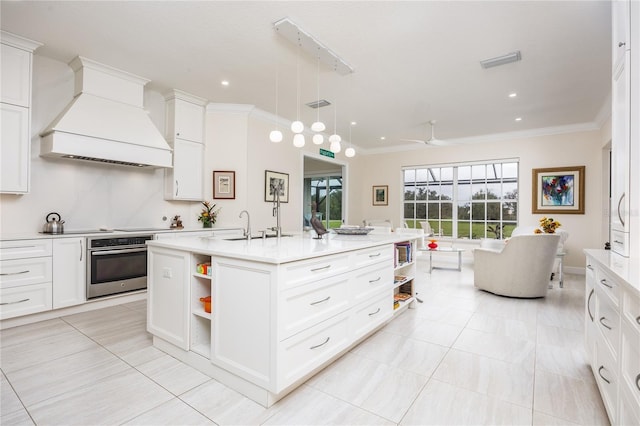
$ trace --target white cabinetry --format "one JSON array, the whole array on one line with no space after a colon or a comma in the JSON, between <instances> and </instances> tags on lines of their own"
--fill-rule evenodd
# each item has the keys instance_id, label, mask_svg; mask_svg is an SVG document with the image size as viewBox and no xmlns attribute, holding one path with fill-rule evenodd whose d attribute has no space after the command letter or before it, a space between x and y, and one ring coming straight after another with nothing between
<instances>
[{"instance_id":1,"label":"white cabinetry","mask_svg":"<svg viewBox=\"0 0 640 426\"><path fill-rule=\"evenodd\" d=\"M0 241L0 319L5 319L50 310L52 306L52 243L50 238L40 240L28 240Z\"/></svg>"},{"instance_id":2,"label":"white cabinetry","mask_svg":"<svg viewBox=\"0 0 640 426\"><path fill-rule=\"evenodd\" d=\"M203 197L204 173L204 121L206 100L180 91L175 90L166 95L166 107L167 139L173 150L173 169L165 169L165 200L187 200L200 201Z\"/></svg>"},{"instance_id":3,"label":"white cabinetry","mask_svg":"<svg viewBox=\"0 0 640 426\"><path fill-rule=\"evenodd\" d=\"M611 246L613 251L624 256L637 256L640 251L640 221L639 217L640 199L640 172L631 164L637 164L640 159L640 123L637 119L640 113L640 63L638 49L640 42L640 2L626 0L612 2L613 29L612 46L613 55L612 112L612 153L611 176Z\"/></svg>"},{"instance_id":4,"label":"white cabinetry","mask_svg":"<svg viewBox=\"0 0 640 426\"><path fill-rule=\"evenodd\" d=\"M1 44L0 73L1 77L0 106L2 129L1 133L0 180L0 192L22 194L29 192L30 140L30 116L31 94L32 60L32 52L42 44L2 31L1 36Z\"/></svg>"},{"instance_id":5,"label":"white cabinetry","mask_svg":"<svg viewBox=\"0 0 640 426\"><path fill-rule=\"evenodd\" d=\"M587 355L610 421L614 425L640 424L640 294L639 290L623 280L603 262L623 263L627 260L613 254L606 252L592 255L587 252L587 268L585 312L586 325L585 330L585 344Z\"/></svg>"},{"instance_id":6,"label":"white cabinetry","mask_svg":"<svg viewBox=\"0 0 640 426\"><path fill-rule=\"evenodd\" d=\"M53 307L54 309L86 303L86 240L83 236L76 238L58 238L53 240Z\"/></svg>"},{"instance_id":7,"label":"white cabinetry","mask_svg":"<svg viewBox=\"0 0 640 426\"><path fill-rule=\"evenodd\" d=\"M148 301L147 308L147 328L149 332L163 339L184 350L189 350L189 269L190 254L171 250L157 249L148 250L148 282L154 283L148 287L147 297Z\"/></svg>"}]
</instances>

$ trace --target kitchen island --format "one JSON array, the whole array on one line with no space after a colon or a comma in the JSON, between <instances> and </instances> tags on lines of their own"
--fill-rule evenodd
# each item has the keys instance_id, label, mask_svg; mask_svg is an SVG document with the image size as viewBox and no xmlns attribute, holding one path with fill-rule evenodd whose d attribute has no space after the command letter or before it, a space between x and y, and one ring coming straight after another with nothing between
<instances>
[{"instance_id":1,"label":"kitchen island","mask_svg":"<svg viewBox=\"0 0 640 426\"><path fill-rule=\"evenodd\" d=\"M148 331L152 334L155 346L267 407L271 405L393 318L398 313L415 303L414 277L417 234L399 232L382 235L346 236L330 234L318 241L309 234L277 238L242 240L200 237L188 237L148 242ZM211 296L211 313L205 311L201 298Z\"/></svg>"}]
</instances>

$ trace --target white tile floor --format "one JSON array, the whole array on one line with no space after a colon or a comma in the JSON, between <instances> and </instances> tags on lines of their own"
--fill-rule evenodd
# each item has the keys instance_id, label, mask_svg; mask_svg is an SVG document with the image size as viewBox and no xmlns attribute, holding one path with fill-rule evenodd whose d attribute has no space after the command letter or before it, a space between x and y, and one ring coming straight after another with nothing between
<instances>
[{"instance_id":1,"label":"white tile floor","mask_svg":"<svg viewBox=\"0 0 640 426\"><path fill-rule=\"evenodd\" d=\"M503 298L475 290L472 270L465 266L462 272L435 270L431 276L427 273L427 261L419 259L418 293L424 302L407 311L268 410L151 346L151 339L145 330L145 302L137 302L1 331L1 386L0 425L192 425L407 424L468 424L585 425L608 424L604 408L586 360L582 342L583 323L584 277L565 275L565 289L553 288L545 299L525 300Z\"/></svg>"}]
</instances>

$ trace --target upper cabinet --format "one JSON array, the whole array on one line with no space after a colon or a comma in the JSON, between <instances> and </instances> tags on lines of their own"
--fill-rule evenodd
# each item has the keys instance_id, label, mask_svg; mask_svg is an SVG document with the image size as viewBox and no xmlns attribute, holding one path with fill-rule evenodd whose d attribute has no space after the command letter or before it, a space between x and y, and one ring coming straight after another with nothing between
<instances>
[{"instance_id":1,"label":"upper cabinet","mask_svg":"<svg viewBox=\"0 0 640 426\"><path fill-rule=\"evenodd\" d=\"M636 1L612 1L613 32L612 36L613 46L612 118L611 209L611 247L613 251L624 256L640 256L640 222L639 217L640 179L637 168L630 165L640 162L640 122L636 119L640 114L640 62L637 48L640 42L640 4Z\"/></svg>"},{"instance_id":2,"label":"upper cabinet","mask_svg":"<svg viewBox=\"0 0 640 426\"><path fill-rule=\"evenodd\" d=\"M173 149L173 168L165 170L165 200L175 200L201 201L203 197L204 179L204 124L206 100L175 89L166 95L166 139Z\"/></svg>"},{"instance_id":3,"label":"upper cabinet","mask_svg":"<svg viewBox=\"0 0 640 426\"><path fill-rule=\"evenodd\" d=\"M42 44L2 31L0 47L1 51L0 66L1 85L0 90L0 109L2 126L1 139L0 176L0 193L8 193L23 194L29 192L30 140L30 116L32 69L32 52Z\"/></svg>"}]
</instances>

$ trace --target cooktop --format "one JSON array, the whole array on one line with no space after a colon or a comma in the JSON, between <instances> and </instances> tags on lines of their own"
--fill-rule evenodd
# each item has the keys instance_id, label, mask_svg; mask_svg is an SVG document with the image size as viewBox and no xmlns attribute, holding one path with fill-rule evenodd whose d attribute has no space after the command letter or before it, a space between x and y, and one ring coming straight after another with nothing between
<instances>
[{"instance_id":1,"label":"cooktop","mask_svg":"<svg viewBox=\"0 0 640 426\"><path fill-rule=\"evenodd\" d=\"M163 231L170 230L167 228L115 228L114 231L127 232L138 232L157 231Z\"/></svg>"}]
</instances>

